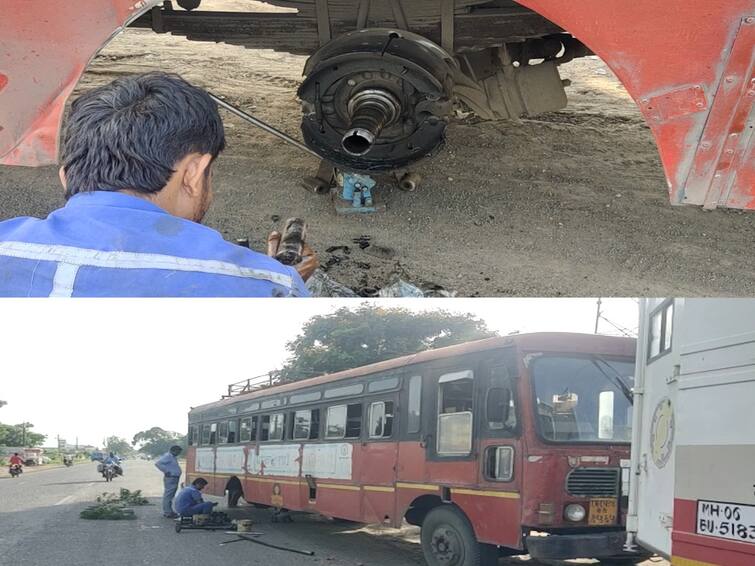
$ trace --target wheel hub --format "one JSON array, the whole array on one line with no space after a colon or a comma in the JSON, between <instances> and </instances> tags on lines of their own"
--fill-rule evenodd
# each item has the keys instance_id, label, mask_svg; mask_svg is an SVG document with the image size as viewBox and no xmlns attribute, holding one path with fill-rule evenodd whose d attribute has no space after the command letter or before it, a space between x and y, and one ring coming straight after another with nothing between
<instances>
[{"instance_id":1,"label":"wheel hub","mask_svg":"<svg viewBox=\"0 0 755 566\"><path fill-rule=\"evenodd\" d=\"M445 527L440 527L433 532L431 542L431 547L433 555L437 562L450 566L455 566L461 563L463 556L462 546L458 535L452 530Z\"/></svg>"}]
</instances>

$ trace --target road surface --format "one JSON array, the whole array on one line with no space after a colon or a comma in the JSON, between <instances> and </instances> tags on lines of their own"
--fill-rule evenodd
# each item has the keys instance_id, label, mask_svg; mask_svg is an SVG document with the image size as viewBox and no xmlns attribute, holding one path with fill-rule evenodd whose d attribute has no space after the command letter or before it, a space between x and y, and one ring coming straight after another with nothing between
<instances>
[{"instance_id":1,"label":"road surface","mask_svg":"<svg viewBox=\"0 0 755 566\"><path fill-rule=\"evenodd\" d=\"M296 514L292 524L272 524L271 512L246 506L228 511L219 498L207 497L220 503L218 510L227 511L232 518L251 518L255 523L255 529L264 533L262 540L278 545L314 551L315 555L311 557L266 548L252 543L239 542L223 547L219 543L234 538L221 532L194 531L175 533L173 521L162 517L159 505L163 479L149 462L129 460L124 462L125 475L108 484L97 474L94 462L69 467L27 472L19 478L0 477L0 564L20 566L86 566L110 562L122 566L181 564L195 566L219 566L259 564L269 566L307 565L352 566L424 566L416 528L397 530L333 522L319 516ZM141 491L154 505L134 508L138 519L128 521L82 520L78 514L104 492L117 493L121 487ZM543 566L541 562L516 557L501 559L499 566ZM575 564L574 560L560 563L549 560L548 564Z\"/></svg>"},{"instance_id":2,"label":"road surface","mask_svg":"<svg viewBox=\"0 0 755 566\"><path fill-rule=\"evenodd\" d=\"M161 476L149 462L126 460L124 464L125 476L107 484L96 473L94 462L65 468L29 472L16 479L0 477L0 563L18 566L82 566L111 561L119 566L180 564L209 566L234 564L297 565L321 564L338 565L378 565L413 566L424 563L418 545L360 532L360 526L335 524L318 517L296 515L294 524L271 524L269 512L245 507L233 511L232 516L254 519L266 542L315 551L315 557L302 556L243 542L221 547L219 543L232 538L220 532L174 532L173 521L163 518L160 513ZM104 492L117 493L121 487L142 491L155 505L136 508L137 519L130 521L87 521L79 518L79 512Z\"/></svg>"}]
</instances>

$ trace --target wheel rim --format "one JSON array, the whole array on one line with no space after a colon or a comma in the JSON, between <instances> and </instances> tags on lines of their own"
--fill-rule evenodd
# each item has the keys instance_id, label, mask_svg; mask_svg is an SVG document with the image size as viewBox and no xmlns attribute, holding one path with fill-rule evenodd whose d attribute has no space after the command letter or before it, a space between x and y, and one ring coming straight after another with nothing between
<instances>
[{"instance_id":1,"label":"wheel rim","mask_svg":"<svg viewBox=\"0 0 755 566\"><path fill-rule=\"evenodd\" d=\"M464 555L464 548L460 536L454 529L447 525L441 525L433 531L430 544L432 554L437 564L442 564L445 566L456 566L463 563Z\"/></svg>"}]
</instances>

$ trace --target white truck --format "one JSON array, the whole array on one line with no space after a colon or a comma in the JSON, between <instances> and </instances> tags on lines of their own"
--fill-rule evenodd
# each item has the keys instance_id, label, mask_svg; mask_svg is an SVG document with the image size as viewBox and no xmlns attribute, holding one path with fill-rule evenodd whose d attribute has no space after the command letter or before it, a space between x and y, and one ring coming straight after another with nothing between
<instances>
[{"instance_id":1,"label":"white truck","mask_svg":"<svg viewBox=\"0 0 755 566\"><path fill-rule=\"evenodd\" d=\"M755 299L644 299L641 305L636 367L630 490L627 526L627 546L639 545L670 559L674 566L755 566Z\"/></svg>"}]
</instances>

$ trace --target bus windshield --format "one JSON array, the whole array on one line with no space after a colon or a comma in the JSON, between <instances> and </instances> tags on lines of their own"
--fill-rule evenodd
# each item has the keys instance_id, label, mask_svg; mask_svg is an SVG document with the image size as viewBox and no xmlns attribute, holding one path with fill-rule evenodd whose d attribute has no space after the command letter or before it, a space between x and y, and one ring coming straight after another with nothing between
<instances>
[{"instance_id":1,"label":"bus windshield","mask_svg":"<svg viewBox=\"0 0 755 566\"><path fill-rule=\"evenodd\" d=\"M633 384L634 360L619 361L596 356L584 357L550 356L545 355L533 361L532 370L536 407L537 429L544 440L556 442L631 442L632 403L631 390Z\"/></svg>"}]
</instances>

